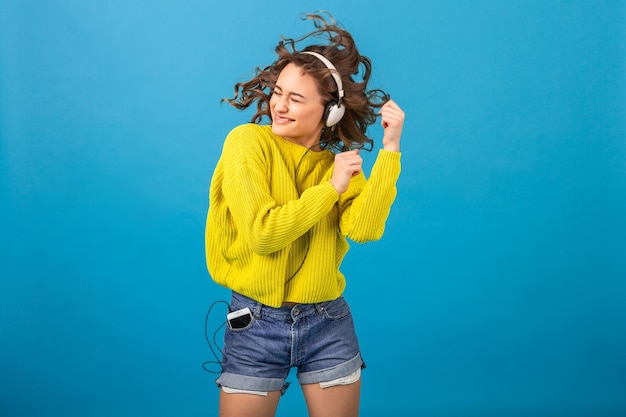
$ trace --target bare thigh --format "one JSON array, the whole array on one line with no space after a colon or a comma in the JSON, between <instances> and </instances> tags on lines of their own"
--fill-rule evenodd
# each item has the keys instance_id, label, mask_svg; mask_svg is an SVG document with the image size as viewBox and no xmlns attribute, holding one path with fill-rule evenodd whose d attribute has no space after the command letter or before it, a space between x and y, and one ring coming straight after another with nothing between
<instances>
[{"instance_id":1,"label":"bare thigh","mask_svg":"<svg viewBox=\"0 0 626 417\"><path fill-rule=\"evenodd\" d=\"M251 394L229 394L220 389L220 394L219 417L272 417L275 415L281 394L280 391L269 392L267 396L262 396Z\"/></svg>"},{"instance_id":2,"label":"bare thigh","mask_svg":"<svg viewBox=\"0 0 626 417\"><path fill-rule=\"evenodd\" d=\"M317 384L307 384L302 386L303 391L310 417L357 417L359 412L360 393L361 385L361 378L357 381L348 385L340 385L327 388L322 388Z\"/></svg>"}]
</instances>

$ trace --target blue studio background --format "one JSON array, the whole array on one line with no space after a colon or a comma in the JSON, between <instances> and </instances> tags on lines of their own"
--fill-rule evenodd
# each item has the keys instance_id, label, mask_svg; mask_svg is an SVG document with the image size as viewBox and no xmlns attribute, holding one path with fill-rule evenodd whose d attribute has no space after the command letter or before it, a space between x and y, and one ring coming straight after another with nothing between
<instances>
[{"instance_id":1,"label":"blue studio background","mask_svg":"<svg viewBox=\"0 0 626 417\"><path fill-rule=\"evenodd\" d=\"M403 143L403 166L398 195L382 241L352 247L343 269L349 280L347 289L368 367L364 375L362 416L529 416L626 416L626 13L625 1L340 1L98 1L94 0L44 1L0 0L0 278L0 415L9 417L54 416L216 416L218 391L201 363L214 359L204 337L205 313L214 301L227 298L227 291L212 283L204 265L203 233L210 177L227 131L250 117L218 102L232 94L234 82L248 79L255 66L270 64L279 35L296 36L309 32L311 25L298 19L300 12L328 9L355 37L361 51L374 61L372 85L388 91L407 113ZM293 384L279 405L278 416L305 415L301 390ZM209 319L210 334L220 324L220 305ZM379 126L370 132L379 142ZM375 153L364 156L368 167Z\"/></svg>"}]
</instances>

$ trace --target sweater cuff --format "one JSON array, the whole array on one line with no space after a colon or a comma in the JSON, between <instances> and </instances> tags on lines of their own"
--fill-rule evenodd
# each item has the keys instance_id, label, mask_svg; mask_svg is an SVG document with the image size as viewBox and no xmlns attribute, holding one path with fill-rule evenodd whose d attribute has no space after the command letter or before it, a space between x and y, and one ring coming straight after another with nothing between
<instances>
[{"instance_id":1,"label":"sweater cuff","mask_svg":"<svg viewBox=\"0 0 626 417\"><path fill-rule=\"evenodd\" d=\"M339 195L337 191L330 181L331 180L324 181L321 185L325 192L324 195L329 199L333 200L333 204L337 202L339 199Z\"/></svg>"},{"instance_id":2,"label":"sweater cuff","mask_svg":"<svg viewBox=\"0 0 626 417\"><path fill-rule=\"evenodd\" d=\"M383 160L394 162L392 161L398 162L400 161L402 152L401 154L400 150L399 152L391 151L383 149L379 149L378 159L385 159Z\"/></svg>"},{"instance_id":3,"label":"sweater cuff","mask_svg":"<svg viewBox=\"0 0 626 417\"><path fill-rule=\"evenodd\" d=\"M373 167L371 175L372 177L382 175L382 177L395 182L399 176L401 168L400 158L401 160L401 153L387 150L381 149Z\"/></svg>"}]
</instances>

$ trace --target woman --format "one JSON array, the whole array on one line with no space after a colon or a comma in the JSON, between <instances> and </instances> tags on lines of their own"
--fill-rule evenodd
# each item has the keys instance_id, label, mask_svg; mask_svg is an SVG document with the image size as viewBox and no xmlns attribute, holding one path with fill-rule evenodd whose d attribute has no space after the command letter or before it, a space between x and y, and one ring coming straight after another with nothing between
<instances>
[{"instance_id":1,"label":"woman","mask_svg":"<svg viewBox=\"0 0 626 417\"><path fill-rule=\"evenodd\" d=\"M240 110L256 104L257 111L251 123L235 127L227 137L212 179L206 229L206 256L209 273L216 282L232 290L232 295L224 344L221 375L216 382L220 388L220 416L274 416L290 368L296 367L310 416L358 416L362 360L349 307L342 296L346 281L339 268L348 248L347 239L364 242L381 238L396 191L396 182L400 172L400 140L404 118L404 112L380 90L366 90L372 67L369 58L360 55L349 32L319 15L306 15L315 25L314 31L299 39L282 39L276 48L278 59L247 82L235 85L235 98L225 100ZM378 111L384 131L381 148L368 180L362 171L360 149L373 143L366 135L366 128L376 122ZM320 40L324 42L310 44L300 51L295 47L303 40ZM262 117L269 117L271 125L261 125Z\"/></svg>"}]
</instances>

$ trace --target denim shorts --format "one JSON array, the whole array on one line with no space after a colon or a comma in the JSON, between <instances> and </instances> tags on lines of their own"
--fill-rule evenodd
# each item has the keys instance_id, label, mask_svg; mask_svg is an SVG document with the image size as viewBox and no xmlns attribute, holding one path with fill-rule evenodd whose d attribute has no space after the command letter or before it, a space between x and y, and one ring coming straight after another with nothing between
<instances>
[{"instance_id":1,"label":"denim shorts","mask_svg":"<svg viewBox=\"0 0 626 417\"><path fill-rule=\"evenodd\" d=\"M275 308L264 305L240 294L233 292L229 311L235 311L248 307L254 316L247 326L239 329L232 329L227 325L225 332L221 375L216 381L216 385L239 390L262 391L283 391L288 387L285 381L292 367L297 368L297 377L300 384L309 384L325 382L345 377L364 367L349 306L342 296L331 301L314 304L300 304Z\"/></svg>"}]
</instances>

